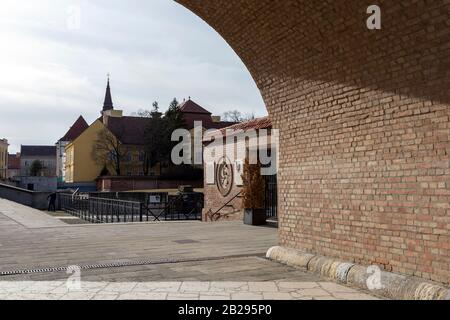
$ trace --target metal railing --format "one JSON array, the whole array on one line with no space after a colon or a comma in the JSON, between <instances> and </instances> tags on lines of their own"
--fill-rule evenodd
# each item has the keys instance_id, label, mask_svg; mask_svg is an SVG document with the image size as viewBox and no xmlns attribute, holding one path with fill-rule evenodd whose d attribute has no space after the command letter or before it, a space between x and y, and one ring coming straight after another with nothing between
<instances>
[{"instance_id":1,"label":"metal railing","mask_svg":"<svg viewBox=\"0 0 450 320\"><path fill-rule=\"evenodd\" d=\"M224 217L226 217L231 213L222 213L221 211L226 208L229 207L232 202L236 199L241 196L243 192L241 191L229 200L217 210L214 213L211 208L207 213L207 215L210 221L217 221Z\"/></svg>"},{"instance_id":2,"label":"metal railing","mask_svg":"<svg viewBox=\"0 0 450 320\"><path fill-rule=\"evenodd\" d=\"M139 197L140 201L135 201L114 199L112 195L103 195L106 197L94 197L90 195L64 194L59 194L59 205L61 210L79 218L94 223L109 223L132 222L167 221L192 220L201 220L203 205L203 199L200 197L190 197L181 195L173 196L168 195L159 197L160 202L152 203L150 195L148 195L143 198Z\"/></svg>"},{"instance_id":3,"label":"metal railing","mask_svg":"<svg viewBox=\"0 0 450 320\"><path fill-rule=\"evenodd\" d=\"M59 194L59 198L61 210L62 210L81 219L94 223L109 223L132 222L138 222L149 221L149 216L142 211L142 206L140 202L96 198L83 195Z\"/></svg>"},{"instance_id":4,"label":"metal railing","mask_svg":"<svg viewBox=\"0 0 450 320\"><path fill-rule=\"evenodd\" d=\"M150 201L146 201L142 209L155 221L169 221L192 220L202 220L203 197L197 197L182 195L167 195L166 197L162 197L160 203L153 203Z\"/></svg>"}]
</instances>

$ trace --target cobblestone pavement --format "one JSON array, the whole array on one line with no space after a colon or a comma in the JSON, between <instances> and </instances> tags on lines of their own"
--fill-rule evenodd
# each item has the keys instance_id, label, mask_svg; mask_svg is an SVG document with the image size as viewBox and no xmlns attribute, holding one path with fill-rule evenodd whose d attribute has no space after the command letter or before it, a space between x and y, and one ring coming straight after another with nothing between
<instances>
[{"instance_id":1,"label":"cobblestone pavement","mask_svg":"<svg viewBox=\"0 0 450 320\"><path fill-rule=\"evenodd\" d=\"M377 298L353 289L327 282L236 282L136 282L81 282L81 288L68 288L67 283L63 281L53 281L51 282L0 282L0 299L5 300L29 299L48 300L118 300L218 300L373 300Z\"/></svg>"},{"instance_id":2,"label":"cobblestone pavement","mask_svg":"<svg viewBox=\"0 0 450 320\"><path fill-rule=\"evenodd\" d=\"M0 199L0 299L201 299L375 299L370 293L329 282L313 274L264 259L265 250L277 243L276 229L246 226L239 222L209 224L196 222L106 225L58 225L49 227L47 214ZM68 290L67 281L70 276L64 271L35 269L58 267L67 267L72 265L81 266L81 290ZM30 270L28 274L5 275L6 271ZM20 211L20 222L15 219L14 211ZM9 215L3 214L6 207Z\"/></svg>"}]
</instances>

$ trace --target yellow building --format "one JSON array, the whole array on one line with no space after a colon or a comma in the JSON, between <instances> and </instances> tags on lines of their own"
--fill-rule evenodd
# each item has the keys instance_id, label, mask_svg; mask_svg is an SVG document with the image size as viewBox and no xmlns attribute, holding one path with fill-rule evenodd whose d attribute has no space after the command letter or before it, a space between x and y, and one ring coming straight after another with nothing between
<instances>
[{"instance_id":1,"label":"yellow building","mask_svg":"<svg viewBox=\"0 0 450 320\"><path fill-rule=\"evenodd\" d=\"M70 183L89 183L93 182L102 175L111 176L145 176L161 175L163 170L160 164L151 168L145 165L146 161L145 156L145 132L151 120L148 118L123 116L122 111L114 109L111 94L110 85L108 80L102 116L65 147L66 158L65 171L65 182ZM223 122L215 117L211 117L211 113L189 99L180 106L187 128L193 133L195 121L202 121L202 130L222 128L235 123ZM201 160L203 154L199 152L196 157ZM200 142L200 151L202 146Z\"/></svg>"},{"instance_id":2,"label":"yellow building","mask_svg":"<svg viewBox=\"0 0 450 320\"><path fill-rule=\"evenodd\" d=\"M65 147L66 158L65 169L65 181L68 183L87 183L95 181L101 174L108 175L135 176L140 176L144 175L143 163L144 163L144 155L143 150L145 130L149 122L149 118L123 116L122 110L114 110L111 96L109 80L102 112L102 117L98 119ZM115 161L117 157L120 159L120 169L118 173L116 168ZM119 156L115 156L114 145L120 146ZM155 168L147 174L159 174L159 168ZM104 145L98 147L98 141L105 141ZM95 154L92 150L96 150Z\"/></svg>"},{"instance_id":3,"label":"yellow building","mask_svg":"<svg viewBox=\"0 0 450 320\"><path fill-rule=\"evenodd\" d=\"M0 139L0 179L6 179L7 175L8 163L8 147L9 145L7 139Z\"/></svg>"},{"instance_id":4,"label":"yellow building","mask_svg":"<svg viewBox=\"0 0 450 320\"><path fill-rule=\"evenodd\" d=\"M148 119L144 118L128 117L119 116L116 112L116 116L105 115L102 120L98 119L76 139L67 145L65 149L66 155L65 172L66 182L71 183L86 183L95 181L103 172L104 175L139 176L144 175L143 165L144 161L143 145L138 142L143 139L143 133ZM120 171L117 172L115 160L114 145L120 150ZM160 174L159 165L149 170L148 174ZM92 152L96 149L96 155ZM104 141L104 143L97 142Z\"/></svg>"},{"instance_id":5,"label":"yellow building","mask_svg":"<svg viewBox=\"0 0 450 320\"><path fill-rule=\"evenodd\" d=\"M93 146L100 132L106 128L100 119L95 121L95 122L73 141L65 147L66 156L65 171L65 181L68 183L77 183L92 182L101 174L102 166L95 162L91 154Z\"/></svg>"}]
</instances>

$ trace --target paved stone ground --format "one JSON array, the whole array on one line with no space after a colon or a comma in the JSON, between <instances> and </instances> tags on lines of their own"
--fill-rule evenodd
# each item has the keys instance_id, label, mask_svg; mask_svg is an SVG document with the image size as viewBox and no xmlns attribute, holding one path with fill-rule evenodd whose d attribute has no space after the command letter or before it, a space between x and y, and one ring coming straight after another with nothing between
<instances>
[{"instance_id":1,"label":"paved stone ground","mask_svg":"<svg viewBox=\"0 0 450 320\"><path fill-rule=\"evenodd\" d=\"M0 216L0 229L4 226L11 225L16 225L18 224L28 229L47 227L51 227L64 226L65 224L58 220L44 214L40 211L17 204L13 202L2 199L0 199L0 213L3 217L2 219Z\"/></svg>"},{"instance_id":2,"label":"paved stone ground","mask_svg":"<svg viewBox=\"0 0 450 320\"><path fill-rule=\"evenodd\" d=\"M200 222L166 222L135 224L68 225L41 212L7 202L9 207L15 207L17 212L21 211L21 221L28 211L31 228L12 219L16 218L12 213L7 216L3 214L5 200L1 200L0 205L0 272L5 271L28 268L109 263L120 261L143 260L159 261L169 259L176 259L180 260L230 256L263 254L278 241L276 229L263 227L259 228L244 225L238 222L234 223L225 223L207 224ZM58 226L47 227L48 218L49 219Z\"/></svg>"},{"instance_id":3,"label":"paved stone ground","mask_svg":"<svg viewBox=\"0 0 450 320\"><path fill-rule=\"evenodd\" d=\"M285 282L277 281L255 282L240 282L236 281L230 282L203 282L182 281L160 282L82 282L80 288L68 289L66 282L61 281L44 282L0 282L0 299L5 300L31 299L48 300L133 300L265 300L372 300L376 298L349 288L327 282Z\"/></svg>"},{"instance_id":4,"label":"paved stone ground","mask_svg":"<svg viewBox=\"0 0 450 320\"><path fill-rule=\"evenodd\" d=\"M56 219L65 223L66 224L90 224L90 222L83 220L75 216L73 216L69 214L62 211L51 212L45 211L44 212L48 215L49 215L55 219Z\"/></svg>"},{"instance_id":5,"label":"paved stone ground","mask_svg":"<svg viewBox=\"0 0 450 320\"><path fill-rule=\"evenodd\" d=\"M246 226L238 222L209 224L198 222L169 222L142 224L82 225L68 225L42 212L0 199L0 272L54 267L83 266L113 263L135 263L131 266L109 267L98 266L81 270L82 291L68 291L66 284L68 276L65 272L40 272L22 275L0 276L0 299L174 299L178 298L195 299L219 298L232 299L370 299L375 297L362 291L338 285L297 269L266 260L263 256L267 249L277 243L277 230L272 228Z\"/></svg>"}]
</instances>

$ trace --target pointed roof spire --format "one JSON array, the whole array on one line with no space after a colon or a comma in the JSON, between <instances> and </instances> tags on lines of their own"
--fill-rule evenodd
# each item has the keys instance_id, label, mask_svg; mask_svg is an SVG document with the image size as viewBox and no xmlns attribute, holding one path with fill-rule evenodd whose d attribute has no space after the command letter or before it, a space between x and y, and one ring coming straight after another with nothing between
<instances>
[{"instance_id":1,"label":"pointed roof spire","mask_svg":"<svg viewBox=\"0 0 450 320\"><path fill-rule=\"evenodd\" d=\"M113 104L111 95L110 82L110 74L108 74L107 86L106 91L104 103L103 107L103 111L112 110L113 108Z\"/></svg>"}]
</instances>

